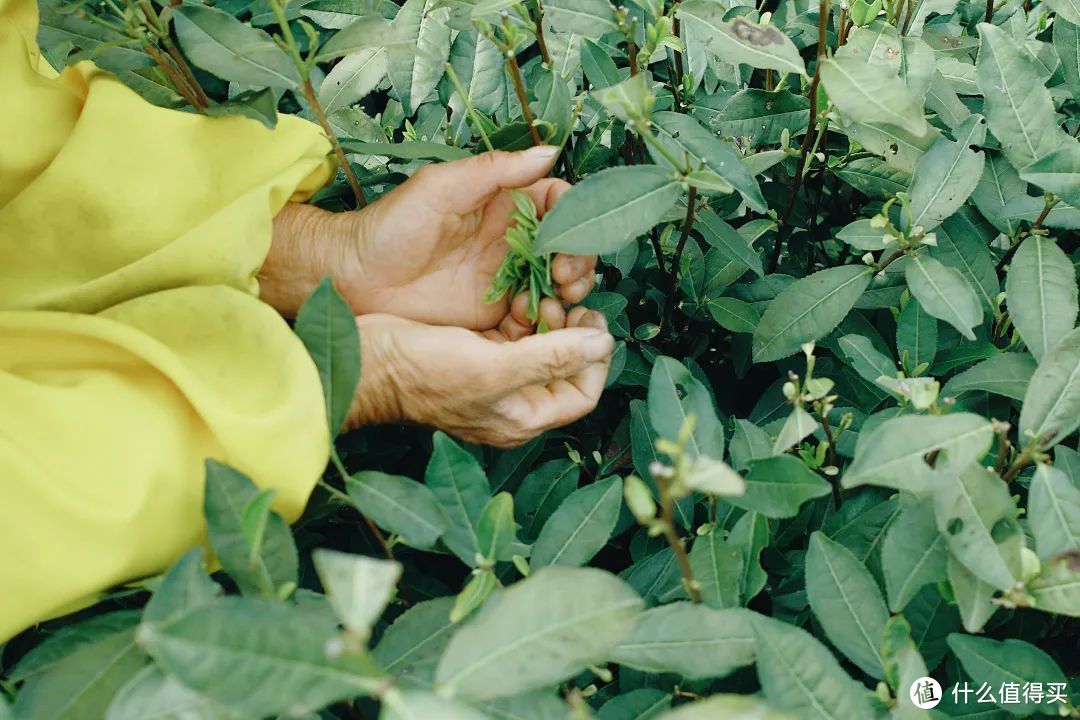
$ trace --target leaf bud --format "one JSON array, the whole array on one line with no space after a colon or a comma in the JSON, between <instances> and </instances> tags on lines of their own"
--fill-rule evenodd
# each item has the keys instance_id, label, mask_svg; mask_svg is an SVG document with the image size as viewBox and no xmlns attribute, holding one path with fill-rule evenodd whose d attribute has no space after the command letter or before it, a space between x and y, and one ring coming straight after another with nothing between
<instances>
[{"instance_id":1,"label":"leaf bud","mask_svg":"<svg viewBox=\"0 0 1080 720\"><path fill-rule=\"evenodd\" d=\"M640 523L645 524L654 519L657 511L657 507L650 490L643 480L634 475L629 475L624 479L623 488L624 498L628 507L635 518Z\"/></svg>"}]
</instances>

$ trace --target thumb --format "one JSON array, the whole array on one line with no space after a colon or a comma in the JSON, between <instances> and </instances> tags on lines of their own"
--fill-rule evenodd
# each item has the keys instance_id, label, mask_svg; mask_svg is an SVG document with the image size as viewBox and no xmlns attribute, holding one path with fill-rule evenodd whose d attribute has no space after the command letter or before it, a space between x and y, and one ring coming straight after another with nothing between
<instances>
[{"instance_id":1,"label":"thumb","mask_svg":"<svg viewBox=\"0 0 1080 720\"><path fill-rule=\"evenodd\" d=\"M426 185L428 195L459 211L467 211L479 208L500 190L525 187L534 183L549 174L559 151L556 146L537 146L521 152L492 151L458 161L428 166L416 178Z\"/></svg>"},{"instance_id":2,"label":"thumb","mask_svg":"<svg viewBox=\"0 0 1080 720\"><path fill-rule=\"evenodd\" d=\"M502 366L506 384L515 387L550 383L554 381L574 376L596 363L608 360L613 352L615 345L614 338L605 330L595 328L577 327L529 336L517 341L505 343L498 347L504 354Z\"/></svg>"}]
</instances>

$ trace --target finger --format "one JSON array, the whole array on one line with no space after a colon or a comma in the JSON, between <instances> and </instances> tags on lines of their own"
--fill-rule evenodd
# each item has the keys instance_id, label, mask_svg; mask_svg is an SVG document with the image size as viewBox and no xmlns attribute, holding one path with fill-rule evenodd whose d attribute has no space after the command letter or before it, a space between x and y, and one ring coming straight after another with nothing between
<instances>
[{"instance_id":1,"label":"finger","mask_svg":"<svg viewBox=\"0 0 1080 720\"><path fill-rule=\"evenodd\" d=\"M592 276L595 270L597 260L596 256L580 256L557 254L552 264L552 278L557 284L564 285L570 284L586 276Z\"/></svg>"},{"instance_id":2,"label":"finger","mask_svg":"<svg viewBox=\"0 0 1080 720\"><path fill-rule=\"evenodd\" d=\"M541 300L539 311L539 318L545 325L547 329L552 331L563 329L566 325L566 312L562 304L557 299L546 297Z\"/></svg>"},{"instance_id":3,"label":"finger","mask_svg":"<svg viewBox=\"0 0 1080 720\"><path fill-rule=\"evenodd\" d=\"M425 166L415 177L415 182L424 186L428 202L446 211L467 212L478 209L491 199L499 190L526 187L534 184L550 172L559 151L555 146L538 146L522 152L495 151L448 163Z\"/></svg>"},{"instance_id":4,"label":"finger","mask_svg":"<svg viewBox=\"0 0 1080 720\"><path fill-rule=\"evenodd\" d=\"M516 341L533 334L535 330L533 324L519 322L512 313L506 316L500 323L498 327L498 332L506 339L512 341Z\"/></svg>"},{"instance_id":5,"label":"finger","mask_svg":"<svg viewBox=\"0 0 1080 720\"><path fill-rule=\"evenodd\" d=\"M593 411L598 403L604 388L609 370L609 361L602 361L591 365L576 375L566 379L556 381L545 386L537 385L522 388L521 392L529 404L532 421L542 430L547 430L571 423L583 417Z\"/></svg>"},{"instance_id":6,"label":"finger","mask_svg":"<svg viewBox=\"0 0 1080 720\"><path fill-rule=\"evenodd\" d=\"M509 387L519 388L536 384L546 384L578 374L594 363L608 360L614 349L614 340L608 332L596 328L576 327L529 336L497 347L503 356L498 364L499 379Z\"/></svg>"},{"instance_id":7,"label":"finger","mask_svg":"<svg viewBox=\"0 0 1080 720\"><path fill-rule=\"evenodd\" d=\"M535 325L534 321L528 317L528 313L529 297L528 293L524 292L515 296L511 304L509 315L516 324L532 329Z\"/></svg>"},{"instance_id":8,"label":"finger","mask_svg":"<svg viewBox=\"0 0 1080 720\"><path fill-rule=\"evenodd\" d=\"M584 298L588 296L595 284L595 277L591 274L573 282L568 285L561 285L558 290L560 298L566 302L573 304L581 302Z\"/></svg>"},{"instance_id":9,"label":"finger","mask_svg":"<svg viewBox=\"0 0 1080 720\"><path fill-rule=\"evenodd\" d=\"M567 182L558 178L544 178L529 186L522 189L533 201L537 209L537 215L541 217L554 206L558 199L572 186Z\"/></svg>"},{"instance_id":10,"label":"finger","mask_svg":"<svg viewBox=\"0 0 1080 720\"><path fill-rule=\"evenodd\" d=\"M581 306L577 306L571 310L567 317L567 322L566 327L570 328L577 327L583 327L592 328L604 331L608 331L608 325L605 316L600 312Z\"/></svg>"}]
</instances>

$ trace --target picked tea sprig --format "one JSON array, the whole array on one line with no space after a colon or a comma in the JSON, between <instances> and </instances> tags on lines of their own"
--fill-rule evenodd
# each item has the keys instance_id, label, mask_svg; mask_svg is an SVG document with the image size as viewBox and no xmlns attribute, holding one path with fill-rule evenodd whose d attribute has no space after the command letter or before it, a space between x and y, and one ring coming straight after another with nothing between
<instances>
[{"instance_id":1,"label":"picked tea sprig","mask_svg":"<svg viewBox=\"0 0 1080 720\"><path fill-rule=\"evenodd\" d=\"M527 316L535 323L539 315L539 305L543 297L557 297L551 278L551 255L538 256L533 250L533 243L539 224L535 203L527 194L519 190L511 190L514 207L509 217L510 225L505 237L509 249L506 256L494 276L491 286L484 296L485 303L497 303L508 295L513 298L523 291L528 294Z\"/></svg>"}]
</instances>

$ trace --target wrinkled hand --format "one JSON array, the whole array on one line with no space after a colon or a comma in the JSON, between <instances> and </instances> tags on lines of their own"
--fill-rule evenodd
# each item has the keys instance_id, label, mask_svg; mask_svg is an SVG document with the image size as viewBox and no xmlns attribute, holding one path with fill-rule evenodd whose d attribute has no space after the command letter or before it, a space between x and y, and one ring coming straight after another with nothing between
<instances>
[{"instance_id":1,"label":"wrinkled hand","mask_svg":"<svg viewBox=\"0 0 1080 720\"><path fill-rule=\"evenodd\" d=\"M356 244L353 271L336 274L339 287L357 314L388 313L430 324L451 325L476 330L497 328L505 321L516 323L508 314L510 298L489 305L482 299L508 249L504 239L512 204L509 189L521 188L532 198L541 217L570 186L564 181L547 177L558 153L557 148L544 146L518 153L492 152L455 162L426 166L412 178L362 212L354 215ZM561 299L568 303L579 303L593 287L596 258L559 255L553 259L552 275ZM517 325L530 324L523 310L515 314Z\"/></svg>"},{"instance_id":2,"label":"wrinkled hand","mask_svg":"<svg viewBox=\"0 0 1080 720\"><path fill-rule=\"evenodd\" d=\"M364 358L362 378L348 419L349 427L375 423L409 422L437 427L463 440L506 448L520 445L544 431L572 422L594 410L604 387L614 343L602 314L579 307L557 317L549 306L557 330L513 339L494 329L482 333L454 327L433 326L387 315L368 315L357 318Z\"/></svg>"}]
</instances>

